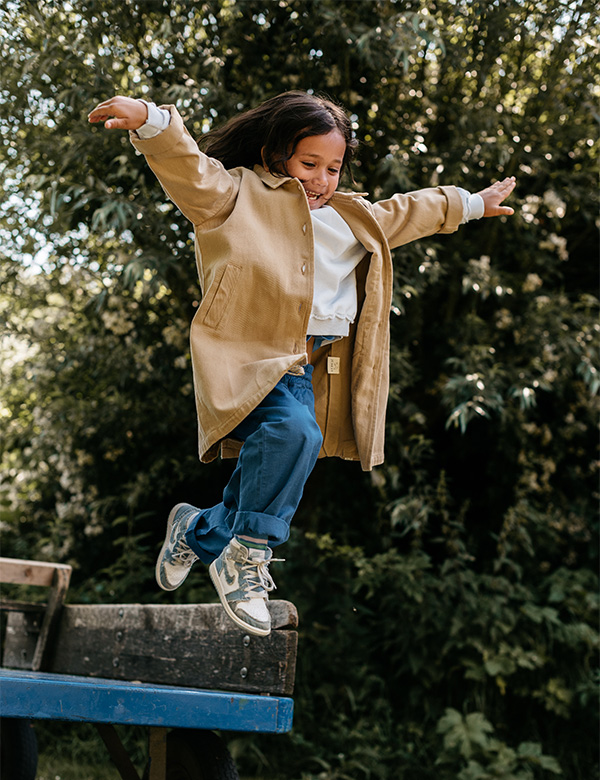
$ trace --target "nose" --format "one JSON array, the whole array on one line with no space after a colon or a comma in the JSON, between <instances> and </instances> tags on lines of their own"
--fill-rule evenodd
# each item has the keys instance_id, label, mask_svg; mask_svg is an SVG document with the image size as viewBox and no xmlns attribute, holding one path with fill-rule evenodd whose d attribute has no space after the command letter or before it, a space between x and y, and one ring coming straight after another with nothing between
<instances>
[{"instance_id":1,"label":"nose","mask_svg":"<svg viewBox=\"0 0 600 780\"><path fill-rule=\"evenodd\" d=\"M314 172L313 180L320 185L325 186L327 185L327 177L326 172L324 168L317 168Z\"/></svg>"}]
</instances>

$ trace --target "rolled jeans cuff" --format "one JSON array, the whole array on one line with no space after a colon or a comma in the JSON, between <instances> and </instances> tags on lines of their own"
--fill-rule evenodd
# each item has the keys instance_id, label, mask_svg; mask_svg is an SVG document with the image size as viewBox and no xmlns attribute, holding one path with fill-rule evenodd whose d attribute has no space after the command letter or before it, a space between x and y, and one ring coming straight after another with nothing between
<instances>
[{"instance_id":1,"label":"rolled jeans cuff","mask_svg":"<svg viewBox=\"0 0 600 780\"><path fill-rule=\"evenodd\" d=\"M263 513L248 511L237 511L235 517L232 530L235 535L244 535L259 538L267 538L271 547L286 542L289 537L290 529L290 524L276 516Z\"/></svg>"}]
</instances>

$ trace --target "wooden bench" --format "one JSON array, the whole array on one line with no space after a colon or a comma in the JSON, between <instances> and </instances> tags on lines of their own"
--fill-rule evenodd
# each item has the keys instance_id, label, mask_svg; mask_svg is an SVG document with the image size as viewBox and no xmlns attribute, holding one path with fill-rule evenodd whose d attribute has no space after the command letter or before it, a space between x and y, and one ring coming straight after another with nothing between
<instances>
[{"instance_id":1,"label":"wooden bench","mask_svg":"<svg viewBox=\"0 0 600 780\"><path fill-rule=\"evenodd\" d=\"M0 558L0 581L50 587L48 603L32 605L14 601L4 605L8 612L0 678L0 705L2 717L94 722L123 780L139 780L139 776L123 747L113 725L123 724L149 726L149 762L145 776L152 780L168 778L168 739L178 732L167 733L167 729L227 730L282 734L292 728L294 687L298 616L293 604L283 601L269 602L273 628L270 637L250 636L230 621L219 604L152 605L131 604L99 605L61 605L68 586L70 567Z\"/></svg>"}]
</instances>

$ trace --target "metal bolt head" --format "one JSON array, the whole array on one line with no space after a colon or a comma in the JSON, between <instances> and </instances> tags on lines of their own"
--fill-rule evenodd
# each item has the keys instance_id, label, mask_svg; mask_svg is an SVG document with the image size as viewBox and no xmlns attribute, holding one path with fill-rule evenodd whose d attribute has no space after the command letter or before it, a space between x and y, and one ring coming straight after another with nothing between
<instances>
[{"instance_id":1,"label":"metal bolt head","mask_svg":"<svg viewBox=\"0 0 600 780\"><path fill-rule=\"evenodd\" d=\"M249 635L245 635L243 638L243 645L244 647L248 647L249 645L251 640Z\"/></svg>"},{"instance_id":2,"label":"metal bolt head","mask_svg":"<svg viewBox=\"0 0 600 780\"><path fill-rule=\"evenodd\" d=\"M242 667L240 671L240 675L242 679L245 679L246 678L248 673L248 669L246 667Z\"/></svg>"}]
</instances>

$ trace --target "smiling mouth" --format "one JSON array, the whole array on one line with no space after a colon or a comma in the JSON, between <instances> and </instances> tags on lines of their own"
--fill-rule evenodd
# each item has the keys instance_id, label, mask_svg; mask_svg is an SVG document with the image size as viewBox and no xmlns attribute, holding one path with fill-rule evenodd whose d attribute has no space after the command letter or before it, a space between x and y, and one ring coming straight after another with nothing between
<instances>
[{"instance_id":1,"label":"smiling mouth","mask_svg":"<svg viewBox=\"0 0 600 780\"><path fill-rule=\"evenodd\" d=\"M319 193L311 191L307 189L305 189L305 191L306 195L309 200L316 200L320 197L321 197L322 193Z\"/></svg>"}]
</instances>

